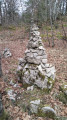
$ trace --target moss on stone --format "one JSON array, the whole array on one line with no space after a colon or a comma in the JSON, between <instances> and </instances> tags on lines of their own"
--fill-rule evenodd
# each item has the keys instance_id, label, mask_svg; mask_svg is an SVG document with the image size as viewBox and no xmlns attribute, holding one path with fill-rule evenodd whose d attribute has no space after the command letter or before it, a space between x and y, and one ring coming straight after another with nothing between
<instances>
[{"instance_id":1,"label":"moss on stone","mask_svg":"<svg viewBox=\"0 0 67 120\"><path fill-rule=\"evenodd\" d=\"M24 73L22 70L18 71L17 73L20 80L21 82L22 78L22 77Z\"/></svg>"},{"instance_id":2,"label":"moss on stone","mask_svg":"<svg viewBox=\"0 0 67 120\"><path fill-rule=\"evenodd\" d=\"M43 81L45 79L45 75L43 75L39 70L38 76L39 74L39 76Z\"/></svg>"},{"instance_id":3,"label":"moss on stone","mask_svg":"<svg viewBox=\"0 0 67 120\"><path fill-rule=\"evenodd\" d=\"M64 83L63 85L58 88L63 92L67 90L67 87L64 86L67 85L67 83Z\"/></svg>"},{"instance_id":4,"label":"moss on stone","mask_svg":"<svg viewBox=\"0 0 67 120\"><path fill-rule=\"evenodd\" d=\"M54 80L50 77L48 77L48 80L47 85L50 86L52 87L50 88L48 89L51 90L52 89L55 82L55 80ZM51 85L52 85L53 86L51 86Z\"/></svg>"},{"instance_id":5,"label":"moss on stone","mask_svg":"<svg viewBox=\"0 0 67 120\"><path fill-rule=\"evenodd\" d=\"M42 110L43 107L51 107L47 104L44 105L40 104L37 115L39 117L45 117L54 119L55 118L55 114L50 111L49 113L48 111L44 113Z\"/></svg>"}]
</instances>

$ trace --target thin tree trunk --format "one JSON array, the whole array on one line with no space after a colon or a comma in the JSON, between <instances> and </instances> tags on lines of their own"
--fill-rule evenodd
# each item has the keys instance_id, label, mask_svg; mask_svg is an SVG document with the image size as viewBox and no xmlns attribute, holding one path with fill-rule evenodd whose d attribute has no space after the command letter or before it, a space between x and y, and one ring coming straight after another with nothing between
<instances>
[{"instance_id":1,"label":"thin tree trunk","mask_svg":"<svg viewBox=\"0 0 67 120\"><path fill-rule=\"evenodd\" d=\"M50 41L48 35L48 31L47 27L46 28L47 38L49 45L50 48ZM47 26L47 21L46 24Z\"/></svg>"},{"instance_id":2,"label":"thin tree trunk","mask_svg":"<svg viewBox=\"0 0 67 120\"><path fill-rule=\"evenodd\" d=\"M67 39L65 30L63 24L62 19L61 22L62 28L64 35L64 39L66 40Z\"/></svg>"},{"instance_id":3,"label":"thin tree trunk","mask_svg":"<svg viewBox=\"0 0 67 120\"><path fill-rule=\"evenodd\" d=\"M53 28L52 19L52 15L51 11L52 13L51 8L51 1L49 2L50 6L49 4L50 8L50 21L51 27L52 39L52 47L54 47L55 46L54 41Z\"/></svg>"},{"instance_id":4,"label":"thin tree trunk","mask_svg":"<svg viewBox=\"0 0 67 120\"><path fill-rule=\"evenodd\" d=\"M47 17L46 26L47 26L49 25L47 24L48 18L48 1L46 1L46 5L47 5L46 9ZM48 35L48 31L47 27L46 27L47 39L50 47L50 41Z\"/></svg>"},{"instance_id":5,"label":"thin tree trunk","mask_svg":"<svg viewBox=\"0 0 67 120\"><path fill-rule=\"evenodd\" d=\"M1 54L0 56L0 77L2 77L2 71L1 60Z\"/></svg>"},{"instance_id":6,"label":"thin tree trunk","mask_svg":"<svg viewBox=\"0 0 67 120\"><path fill-rule=\"evenodd\" d=\"M2 25L2 21L1 10L1 1L0 3L0 25Z\"/></svg>"}]
</instances>

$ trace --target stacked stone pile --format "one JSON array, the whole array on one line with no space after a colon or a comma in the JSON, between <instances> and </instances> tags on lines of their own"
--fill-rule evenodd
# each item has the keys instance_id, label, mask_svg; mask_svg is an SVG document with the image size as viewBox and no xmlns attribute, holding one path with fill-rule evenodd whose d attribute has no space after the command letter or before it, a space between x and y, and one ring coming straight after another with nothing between
<instances>
[{"instance_id":1,"label":"stacked stone pile","mask_svg":"<svg viewBox=\"0 0 67 120\"><path fill-rule=\"evenodd\" d=\"M30 38L28 44L26 52L25 50L25 55L24 59L20 59L19 61L19 65L17 69L18 79L24 84L32 85L36 85L40 88L45 89L51 89L55 80L55 67L47 63L47 56L44 46L43 48L43 44L40 36L40 31L39 33L38 28L34 23L31 27L30 34Z\"/></svg>"}]
</instances>

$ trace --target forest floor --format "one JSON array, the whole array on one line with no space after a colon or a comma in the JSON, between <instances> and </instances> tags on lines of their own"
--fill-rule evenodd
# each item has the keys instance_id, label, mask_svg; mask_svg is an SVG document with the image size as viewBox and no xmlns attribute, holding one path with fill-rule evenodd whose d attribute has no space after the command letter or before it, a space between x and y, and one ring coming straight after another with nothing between
<instances>
[{"instance_id":1,"label":"forest floor","mask_svg":"<svg viewBox=\"0 0 67 120\"><path fill-rule=\"evenodd\" d=\"M28 113L23 111L22 109L23 103L23 99L25 99L26 104L29 98L31 94L31 96L34 95L37 99L38 97L44 100L46 104L50 104L55 110L56 109L57 113L58 117L59 116L67 117L67 106L57 98L55 98L56 94L60 93L59 92L59 86L65 82L67 82L67 43L65 40L63 45L63 40L61 39L62 35L62 33L60 26L59 29L54 29L54 39L55 45L54 47L50 47L48 46L48 42L46 40L46 32L45 27L43 30L39 30L41 31L41 35L47 55L48 55L48 62L54 64L56 68L56 81L51 92L49 94L41 93L36 89L36 91L30 92L27 93L27 90L23 88L23 85L19 84L17 78L16 73L17 68L18 64L18 59L24 57L24 53L27 47L28 42L29 38L29 33L27 29L26 32L24 27L17 27L13 30L14 29L4 29L0 30L0 49L1 53L3 52L5 48L9 48L12 54L12 57L4 58L3 56L2 61L3 78L1 79L0 80L0 90L3 96L3 104L6 112L8 112L10 116L11 116L9 120L47 120L46 118L35 117L33 114L33 116L29 116ZM11 89L20 96L21 99L19 105L18 102L14 103L10 100L8 95L6 94L9 89ZM10 84L10 81L12 81L16 84L18 84L16 87ZM47 28L49 29L49 37L51 41L50 29L51 28ZM67 26L65 26L65 30L67 30ZM55 105L57 107L55 108ZM61 32L59 32L60 30ZM25 91L25 95L24 93ZM49 120L51 119L47 119Z\"/></svg>"}]
</instances>

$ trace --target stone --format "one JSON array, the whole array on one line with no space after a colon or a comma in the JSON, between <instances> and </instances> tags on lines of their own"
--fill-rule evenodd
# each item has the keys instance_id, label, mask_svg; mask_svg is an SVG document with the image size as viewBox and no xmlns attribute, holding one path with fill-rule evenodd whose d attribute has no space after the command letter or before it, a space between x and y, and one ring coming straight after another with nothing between
<instances>
[{"instance_id":1,"label":"stone","mask_svg":"<svg viewBox=\"0 0 67 120\"><path fill-rule=\"evenodd\" d=\"M42 46L40 46L39 48L40 50L44 50L46 49Z\"/></svg>"},{"instance_id":2,"label":"stone","mask_svg":"<svg viewBox=\"0 0 67 120\"><path fill-rule=\"evenodd\" d=\"M9 49L7 48L5 48L5 50L3 52L4 57L7 58L12 56L12 55Z\"/></svg>"},{"instance_id":3,"label":"stone","mask_svg":"<svg viewBox=\"0 0 67 120\"><path fill-rule=\"evenodd\" d=\"M47 63L47 59L42 59L42 63L45 64Z\"/></svg>"},{"instance_id":4,"label":"stone","mask_svg":"<svg viewBox=\"0 0 67 120\"><path fill-rule=\"evenodd\" d=\"M60 86L60 90L67 96L67 83L65 83Z\"/></svg>"},{"instance_id":5,"label":"stone","mask_svg":"<svg viewBox=\"0 0 67 120\"><path fill-rule=\"evenodd\" d=\"M36 35L39 36L40 34L40 32L38 31L33 31L33 35L34 33L36 37Z\"/></svg>"},{"instance_id":6,"label":"stone","mask_svg":"<svg viewBox=\"0 0 67 120\"><path fill-rule=\"evenodd\" d=\"M55 72L55 67L54 66L52 67L46 68L46 72L49 73L51 70L51 73L55 73L56 71Z\"/></svg>"},{"instance_id":7,"label":"stone","mask_svg":"<svg viewBox=\"0 0 67 120\"><path fill-rule=\"evenodd\" d=\"M33 58L27 57L26 59L28 63L33 64L39 65L41 61L39 59L35 58Z\"/></svg>"},{"instance_id":8,"label":"stone","mask_svg":"<svg viewBox=\"0 0 67 120\"><path fill-rule=\"evenodd\" d=\"M34 84L33 86L27 87L27 91L31 91L29 90L33 91L34 89Z\"/></svg>"},{"instance_id":9,"label":"stone","mask_svg":"<svg viewBox=\"0 0 67 120\"><path fill-rule=\"evenodd\" d=\"M9 89L7 93L8 95L10 100L11 100L15 101L16 97L16 95L12 89L10 91Z\"/></svg>"},{"instance_id":10,"label":"stone","mask_svg":"<svg viewBox=\"0 0 67 120\"><path fill-rule=\"evenodd\" d=\"M49 64L47 62L45 65L45 68L49 68Z\"/></svg>"},{"instance_id":11,"label":"stone","mask_svg":"<svg viewBox=\"0 0 67 120\"><path fill-rule=\"evenodd\" d=\"M23 63L23 65L27 62L22 58L19 58L19 65L21 65L21 67Z\"/></svg>"},{"instance_id":12,"label":"stone","mask_svg":"<svg viewBox=\"0 0 67 120\"><path fill-rule=\"evenodd\" d=\"M34 59L35 58L39 55L36 53L32 54L34 55Z\"/></svg>"},{"instance_id":13,"label":"stone","mask_svg":"<svg viewBox=\"0 0 67 120\"><path fill-rule=\"evenodd\" d=\"M40 102L40 99L33 101L30 102L30 109L31 113L33 113L37 114L38 112L38 108L40 104L41 100Z\"/></svg>"},{"instance_id":14,"label":"stone","mask_svg":"<svg viewBox=\"0 0 67 120\"><path fill-rule=\"evenodd\" d=\"M17 70L17 72L22 70L22 66L20 65L18 65Z\"/></svg>"},{"instance_id":15,"label":"stone","mask_svg":"<svg viewBox=\"0 0 67 120\"><path fill-rule=\"evenodd\" d=\"M49 118L53 118L56 117L56 111L52 108L48 106L47 107L43 107L42 109L42 113L44 117L45 116Z\"/></svg>"},{"instance_id":16,"label":"stone","mask_svg":"<svg viewBox=\"0 0 67 120\"><path fill-rule=\"evenodd\" d=\"M42 89L47 89L47 80L41 81L43 80L36 80L35 83L35 85L38 85L36 86Z\"/></svg>"}]
</instances>

